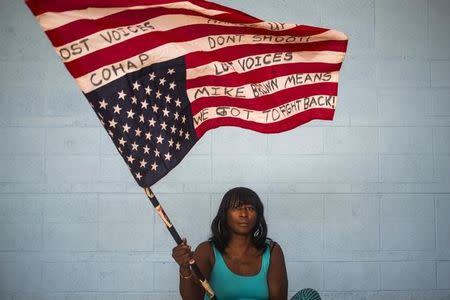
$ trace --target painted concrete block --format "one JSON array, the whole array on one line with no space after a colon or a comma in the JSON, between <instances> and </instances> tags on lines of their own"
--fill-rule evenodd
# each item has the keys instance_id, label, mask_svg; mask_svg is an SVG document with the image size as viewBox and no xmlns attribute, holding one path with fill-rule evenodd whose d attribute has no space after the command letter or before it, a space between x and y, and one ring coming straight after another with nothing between
<instances>
[{"instance_id":1,"label":"painted concrete block","mask_svg":"<svg viewBox=\"0 0 450 300\"><path fill-rule=\"evenodd\" d=\"M2 147L0 147L0 155L10 155L43 154L44 152L45 139L44 138L45 130L42 128L26 128L8 127L0 128L0 137L2 137Z\"/></svg>"},{"instance_id":2,"label":"painted concrete block","mask_svg":"<svg viewBox=\"0 0 450 300\"><path fill-rule=\"evenodd\" d=\"M0 250L5 251L37 251L42 249L42 226L39 224L22 223L16 224L5 223L0 226Z\"/></svg>"},{"instance_id":3,"label":"painted concrete block","mask_svg":"<svg viewBox=\"0 0 450 300\"><path fill-rule=\"evenodd\" d=\"M289 288L290 291L298 291L304 288L312 288L318 290L322 290L324 277L323 270L321 262L288 262L287 265Z\"/></svg>"},{"instance_id":4,"label":"painted concrete block","mask_svg":"<svg viewBox=\"0 0 450 300\"><path fill-rule=\"evenodd\" d=\"M304 127L277 134L268 136L268 152L272 155L295 154L319 154L323 153L323 128L311 127Z\"/></svg>"},{"instance_id":5,"label":"painted concrete block","mask_svg":"<svg viewBox=\"0 0 450 300\"><path fill-rule=\"evenodd\" d=\"M252 131L234 127L224 127L214 131L212 138L212 153L220 155L236 155L243 154L258 155L267 153L267 135L265 135Z\"/></svg>"},{"instance_id":6,"label":"painted concrete block","mask_svg":"<svg viewBox=\"0 0 450 300\"><path fill-rule=\"evenodd\" d=\"M447 193L447 195L436 195L436 221L437 233L436 231L437 240L436 242L439 253L446 254L450 255L450 197Z\"/></svg>"},{"instance_id":7,"label":"painted concrete block","mask_svg":"<svg viewBox=\"0 0 450 300\"><path fill-rule=\"evenodd\" d=\"M146 223L129 223L119 222L115 223L109 222L107 223L99 223L98 236L98 250L103 251L153 251L153 243L154 237L152 224Z\"/></svg>"},{"instance_id":8,"label":"painted concrete block","mask_svg":"<svg viewBox=\"0 0 450 300\"><path fill-rule=\"evenodd\" d=\"M51 128L47 129L46 142L46 151L49 155L58 154L83 154L94 155L99 154L100 144L99 137L100 133L103 134L98 128Z\"/></svg>"},{"instance_id":9,"label":"painted concrete block","mask_svg":"<svg viewBox=\"0 0 450 300\"><path fill-rule=\"evenodd\" d=\"M377 51L387 57L394 56L400 56L425 57L427 50L427 1L421 0L414 0L412 1L402 0L400 1L375 1L375 44Z\"/></svg>"},{"instance_id":10,"label":"painted concrete block","mask_svg":"<svg viewBox=\"0 0 450 300\"><path fill-rule=\"evenodd\" d=\"M433 151L433 128L413 127L380 127L380 153L387 154L431 154Z\"/></svg>"},{"instance_id":11,"label":"painted concrete block","mask_svg":"<svg viewBox=\"0 0 450 300\"><path fill-rule=\"evenodd\" d=\"M43 183L45 178L44 167L44 161L42 157L36 156L14 156L10 157L6 156L2 156L0 159L0 164L3 168L0 168L0 182L7 183L9 182L14 183Z\"/></svg>"},{"instance_id":12,"label":"painted concrete block","mask_svg":"<svg viewBox=\"0 0 450 300\"><path fill-rule=\"evenodd\" d=\"M334 291L356 291L361 290L365 291L376 290L380 289L380 282L379 267L378 263L370 262L328 262L324 264L324 289Z\"/></svg>"},{"instance_id":13,"label":"painted concrete block","mask_svg":"<svg viewBox=\"0 0 450 300\"><path fill-rule=\"evenodd\" d=\"M76 292L97 290L98 286L97 275L97 268L95 264L90 262L66 262L50 263L43 263L42 278L42 290L50 292Z\"/></svg>"},{"instance_id":14,"label":"painted concrete block","mask_svg":"<svg viewBox=\"0 0 450 300\"><path fill-rule=\"evenodd\" d=\"M377 196L367 195L348 195L330 194L325 196L324 203L324 230L325 248L331 250L379 250L379 200Z\"/></svg>"},{"instance_id":15,"label":"painted concrete block","mask_svg":"<svg viewBox=\"0 0 450 300\"><path fill-rule=\"evenodd\" d=\"M110 262L106 263L97 263L98 271L98 290L102 291L114 292L127 291L131 292L154 291L154 283L155 273L153 263L149 262Z\"/></svg>"},{"instance_id":16,"label":"painted concrete block","mask_svg":"<svg viewBox=\"0 0 450 300\"><path fill-rule=\"evenodd\" d=\"M416 262L385 262L381 263L381 289L386 290L424 290L433 289L436 284L435 262L422 262L418 261Z\"/></svg>"},{"instance_id":17,"label":"painted concrete block","mask_svg":"<svg viewBox=\"0 0 450 300\"><path fill-rule=\"evenodd\" d=\"M432 61L431 64L431 86L434 87L450 87L450 62L446 61Z\"/></svg>"},{"instance_id":18,"label":"painted concrete block","mask_svg":"<svg viewBox=\"0 0 450 300\"><path fill-rule=\"evenodd\" d=\"M378 153L379 145L378 129L373 127L335 127L331 128L325 128L324 139L324 152L334 154L357 154L359 155L367 153Z\"/></svg>"},{"instance_id":19,"label":"painted concrete block","mask_svg":"<svg viewBox=\"0 0 450 300\"><path fill-rule=\"evenodd\" d=\"M99 161L98 157L92 156L49 156L46 160L45 167L48 182L59 183L80 183L95 182L99 176Z\"/></svg>"},{"instance_id":20,"label":"painted concrete block","mask_svg":"<svg viewBox=\"0 0 450 300\"><path fill-rule=\"evenodd\" d=\"M380 155L381 167L381 178L383 182L397 182L401 183L410 182L434 182L433 171L433 160L432 156L426 155Z\"/></svg>"},{"instance_id":21,"label":"painted concrete block","mask_svg":"<svg viewBox=\"0 0 450 300\"><path fill-rule=\"evenodd\" d=\"M47 251L95 251L97 248L98 234L97 223L47 223L43 225L43 248Z\"/></svg>"},{"instance_id":22,"label":"painted concrete block","mask_svg":"<svg viewBox=\"0 0 450 300\"><path fill-rule=\"evenodd\" d=\"M438 261L437 264L437 288L440 289L450 289L450 262L448 261Z\"/></svg>"}]
</instances>

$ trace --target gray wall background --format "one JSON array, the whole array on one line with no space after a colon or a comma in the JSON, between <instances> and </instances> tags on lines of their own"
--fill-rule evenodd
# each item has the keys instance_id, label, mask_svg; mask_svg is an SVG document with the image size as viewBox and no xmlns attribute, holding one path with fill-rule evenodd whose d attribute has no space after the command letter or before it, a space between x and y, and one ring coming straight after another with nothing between
<instances>
[{"instance_id":1,"label":"gray wall background","mask_svg":"<svg viewBox=\"0 0 450 300\"><path fill-rule=\"evenodd\" d=\"M264 19L328 27L346 32L351 38L341 77L339 105L333 122L316 121L283 134L264 135L235 128L222 128L207 134L181 164L153 188L180 232L194 245L207 238L211 219L224 192L231 187L241 184L255 189L264 200L270 235L282 245L287 261L290 294L306 286L318 289L326 299L450 299L450 0L262 0L256 1L220 0L221 4L232 6ZM56 55L22 0L0 0L0 44L0 300L36 299L59 300L177 299L177 268L169 255L174 243L131 176L87 102Z\"/></svg>"}]
</instances>

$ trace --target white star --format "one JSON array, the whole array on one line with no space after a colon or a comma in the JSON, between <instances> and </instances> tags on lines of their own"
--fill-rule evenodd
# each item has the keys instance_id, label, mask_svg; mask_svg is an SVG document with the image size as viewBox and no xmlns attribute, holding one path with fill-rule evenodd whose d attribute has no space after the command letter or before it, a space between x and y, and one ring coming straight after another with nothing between
<instances>
[{"instance_id":1,"label":"white star","mask_svg":"<svg viewBox=\"0 0 450 300\"><path fill-rule=\"evenodd\" d=\"M116 128L117 122L116 123L114 119L113 118L110 122L109 120L109 126L115 128Z\"/></svg>"},{"instance_id":2,"label":"white star","mask_svg":"<svg viewBox=\"0 0 450 300\"><path fill-rule=\"evenodd\" d=\"M150 132L148 132L144 135L146 136L146 140L151 140L151 136L152 136Z\"/></svg>"},{"instance_id":3,"label":"white star","mask_svg":"<svg viewBox=\"0 0 450 300\"><path fill-rule=\"evenodd\" d=\"M161 128L161 130L166 130L167 128L167 124L164 122L160 124Z\"/></svg>"},{"instance_id":4,"label":"white star","mask_svg":"<svg viewBox=\"0 0 450 300\"><path fill-rule=\"evenodd\" d=\"M152 116L152 119L149 120L149 126L154 127L156 122Z\"/></svg>"},{"instance_id":5,"label":"white star","mask_svg":"<svg viewBox=\"0 0 450 300\"><path fill-rule=\"evenodd\" d=\"M156 171L158 166L155 161L151 166L151 170L152 170Z\"/></svg>"},{"instance_id":6,"label":"white star","mask_svg":"<svg viewBox=\"0 0 450 300\"><path fill-rule=\"evenodd\" d=\"M163 116L167 116L168 117L169 116L169 112L171 111L167 110L167 108L164 108L163 112Z\"/></svg>"},{"instance_id":7,"label":"white star","mask_svg":"<svg viewBox=\"0 0 450 300\"><path fill-rule=\"evenodd\" d=\"M106 109L106 108L108 104L105 100L106 99L102 99L102 101L98 103L100 103L100 108Z\"/></svg>"},{"instance_id":8,"label":"white star","mask_svg":"<svg viewBox=\"0 0 450 300\"><path fill-rule=\"evenodd\" d=\"M136 176L140 181L142 177L142 176L139 172L134 174L136 175Z\"/></svg>"},{"instance_id":9,"label":"white star","mask_svg":"<svg viewBox=\"0 0 450 300\"><path fill-rule=\"evenodd\" d=\"M114 136L113 132L110 130L108 130L109 135L112 137ZM103 126L104 126L104 125L103 124Z\"/></svg>"},{"instance_id":10,"label":"white star","mask_svg":"<svg viewBox=\"0 0 450 300\"><path fill-rule=\"evenodd\" d=\"M180 150L180 145L181 147L180 143L177 142L176 145L176 149L179 150Z\"/></svg>"},{"instance_id":11,"label":"white star","mask_svg":"<svg viewBox=\"0 0 450 300\"><path fill-rule=\"evenodd\" d=\"M127 110L128 117L126 118L133 118L135 113L132 111L132 110L131 108L128 112Z\"/></svg>"},{"instance_id":12,"label":"white star","mask_svg":"<svg viewBox=\"0 0 450 300\"><path fill-rule=\"evenodd\" d=\"M141 86L138 82L139 81L137 81L133 83L133 90L139 90L140 85Z\"/></svg>"},{"instance_id":13,"label":"white star","mask_svg":"<svg viewBox=\"0 0 450 300\"><path fill-rule=\"evenodd\" d=\"M156 99L160 99L161 95L162 95L159 90L156 92Z\"/></svg>"},{"instance_id":14,"label":"white star","mask_svg":"<svg viewBox=\"0 0 450 300\"><path fill-rule=\"evenodd\" d=\"M123 151L122 151L121 147L118 147L118 151L122 154Z\"/></svg>"},{"instance_id":15,"label":"white star","mask_svg":"<svg viewBox=\"0 0 450 300\"><path fill-rule=\"evenodd\" d=\"M145 93L148 95L150 95L152 90L150 87L151 86L147 86L145 89Z\"/></svg>"},{"instance_id":16,"label":"white star","mask_svg":"<svg viewBox=\"0 0 450 300\"><path fill-rule=\"evenodd\" d=\"M176 105L176 107L181 107L181 102L178 97L175 101Z\"/></svg>"},{"instance_id":17,"label":"white star","mask_svg":"<svg viewBox=\"0 0 450 300\"><path fill-rule=\"evenodd\" d=\"M149 154L149 152L150 148L146 145L145 146L143 149L144 149L144 154Z\"/></svg>"},{"instance_id":18,"label":"white star","mask_svg":"<svg viewBox=\"0 0 450 300\"><path fill-rule=\"evenodd\" d=\"M185 139L188 140L190 136L189 132L186 132L185 135Z\"/></svg>"},{"instance_id":19,"label":"white star","mask_svg":"<svg viewBox=\"0 0 450 300\"><path fill-rule=\"evenodd\" d=\"M170 161L171 157L171 156L169 152L164 155L165 156L165 160L166 160Z\"/></svg>"},{"instance_id":20,"label":"white star","mask_svg":"<svg viewBox=\"0 0 450 300\"><path fill-rule=\"evenodd\" d=\"M126 142L127 141L123 139L123 138L122 136L119 140L119 144L122 144L120 145L125 146Z\"/></svg>"},{"instance_id":21,"label":"white star","mask_svg":"<svg viewBox=\"0 0 450 300\"><path fill-rule=\"evenodd\" d=\"M173 147L174 142L172 138L167 142L169 143L169 147Z\"/></svg>"},{"instance_id":22,"label":"white star","mask_svg":"<svg viewBox=\"0 0 450 300\"><path fill-rule=\"evenodd\" d=\"M139 122L144 123L144 116L142 113L139 117Z\"/></svg>"},{"instance_id":23,"label":"white star","mask_svg":"<svg viewBox=\"0 0 450 300\"><path fill-rule=\"evenodd\" d=\"M172 68L168 69L168 72L167 73L171 75L175 73L175 70Z\"/></svg>"},{"instance_id":24,"label":"white star","mask_svg":"<svg viewBox=\"0 0 450 300\"><path fill-rule=\"evenodd\" d=\"M155 103L152 107L153 111L153 112L157 113L157 112L159 108Z\"/></svg>"},{"instance_id":25,"label":"white star","mask_svg":"<svg viewBox=\"0 0 450 300\"><path fill-rule=\"evenodd\" d=\"M127 157L128 162L133 163L134 159L135 160L132 156L132 155L128 156Z\"/></svg>"},{"instance_id":26,"label":"white star","mask_svg":"<svg viewBox=\"0 0 450 300\"><path fill-rule=\"evenodd\" d=\"M167 80L163 77L159 80L159 84L162 85L164 85L166 81Z\"/></svg>"},{"instance_id":27,"label":"white star","mask_svg":"<svg viewBox=\"0 0 450 300\"><path fill-rule=\"evenodd\" d=\"M157 143L163 144L161 143L165 140L164 139L161 135L161 133L157 138Z\"/></svg>"},{"instance_id":28,"label":"white star","mask_svg":"<svg viewBox=\"0 0 450 300\"><path fill-rule=\"evenodd\" d=\"M123 126L124 133L125 132L129 133L129 129L132 127L129 127L127 123Z\"/></svg>"},{"instance_id":29,"label":"white star","mask_svg":"<svg viewBox=\"0 0 450 300\"><path fill-rule=\"evenodd\" d=\"M182 123L184 124L186 121L186 117L184 116L182 116Z\"/></svg>"},{"instance_id":30,"label":"white star","mask_svg":"<svg viewBox=\"0 0 450 300\"><path fill-rule=\"evenodd\" d=\"M134 96L131 97L132 101L132 104L136 104L137 102L137 98Z\"/></svg>"},{"instance_id":31,"label":"white star","mask_svg":"<svg viewBox=\"0 0 450 300\"><path fill-rule=\"evenodd\" d=\"M153 72L149 74L150 78L150 80L154 80L155 78L156 77L154 72Z\"/></svg>"},{"instance_id":32,"label":"white star","mask_svg":"<svg viewBox=\"0 0 450 300\"><path fill-rule=\"evenodd\" d=\"M174 116L175 120L178 120L179 116L178 112L175 112Z\"/></svg>"},{"instance_id":33,"label":"white star","mask_svg":"<svg viewBox=\"0 0 450 300\"><path fill-rule=\"evenodd\" d=\"M179 132L179 136L181 137L184 133L183 129L182 128Z\"/></svg>"},{"instance_id":34,"label":"white star","mask_svg":"<svg viewBox=\"0 0 450 300\"><path fill-rule=\"evenodd\" d=\"M171 102L171 98L170 95L167 95L165 98L167 103L170 103Z\"/></svg>"},{"instance_id":35,"label":"white star","mask_svg":"<svg viewBox=\"0 0 450 300\"><path fill-rule=\"evenodd\" d=\"M114 108L114 113L120 114L120 111L123 109L121 108L120 107L118 104L112 108Z\"/></svg>"},{"instance_id":36,"label":"white star","mask_svg":"<svg viewBox=\"0 0 450 300\"><path fill-rule=\"evenodd\" d=\"M169 89L170 89L174 90L176 85L175 82L173 82L169 84Z\"/></svg>"},{"instance_id":37,"label":"white star","mask_svg":"<svg viewBox=\"0 0 450 300\"><path fill-rule=\"evenodd\" d=\"M141 105L142 107L140 108L147 109L148 104L146 100L145 99L142 103L141 101Z\"/></svg>"},{"instance_id":38,"label":"white star","mask_svg":"<svg viewBox=\"0 0 450 300\"><path fill-rule=\"evenodd\" d=\"M140 166L141 168L145 168L145 167L147 163L143 158L141 162L140 160Z\"/></svg>"},{"instance_id":39,"label":"white star","mask_svg":"<svg viewBox=\"0 0 450 300\"><path fill-rule=\"evenodd\" d=\"M171 133L175 133L176 132L176 128L173 124L171 127Z\"/></svg>"},{"instance_id":40,"label":"white star","mask_svg":"<svg viewBox=\"0 0 450 300\"><path fill-rule=\"evenodd\" d=\"M160 151L159 153L158 149L156 149L154 150L155 156L156 157L160 157Z\"/></svg>"},{"instance_id":41,"label":"white star","mask_svg":"<svg viewBox=\"0 0 450 300\"><path fill-rule=\"evenodd\" d=\"M133 142L132 146L132 150L136 150L137 152L139 145L134 142Z\"/></svg>"},{"instance_id":42,"label":"white star","mask_svg":"<svg viewBox=\"0 0 450 300\"><path fill-rule=\"evenodd\" d=\"M124 100L125 100L125 97L126 95L123 90L119 92L118 91L118 96L119 94L118 98Z\"/></svg>"},{"instance_id":43,"label":"white star","mask_svg":"<svg viewBox=\"0 0 450 300\"><path fill-rule=\"evenodd\" d=\"M135 135L137 136L141 136L142 131L139 129L141 128L137 128L135 131Z\"/></svg>"}]
</instances>

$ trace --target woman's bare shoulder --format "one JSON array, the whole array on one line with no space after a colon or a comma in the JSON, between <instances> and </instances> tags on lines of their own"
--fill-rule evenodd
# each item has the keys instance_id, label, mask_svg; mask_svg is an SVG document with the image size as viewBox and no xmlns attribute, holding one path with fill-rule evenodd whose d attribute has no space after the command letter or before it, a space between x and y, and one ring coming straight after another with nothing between
<instances>
[{"instance_id":1,"label":"woman's bare shoulder","mask_svg":"<svg viewBox=\"0 0 450 300\"><path fill-rule=\"evenodd\" d=\"M195 250L194 255L196 258L197 261L199 259L208 261L211 265L214 263L214 253L212 248L212 244L208 241L203 241L205 242L200 243Z\"/></svg>"}]
</instances>

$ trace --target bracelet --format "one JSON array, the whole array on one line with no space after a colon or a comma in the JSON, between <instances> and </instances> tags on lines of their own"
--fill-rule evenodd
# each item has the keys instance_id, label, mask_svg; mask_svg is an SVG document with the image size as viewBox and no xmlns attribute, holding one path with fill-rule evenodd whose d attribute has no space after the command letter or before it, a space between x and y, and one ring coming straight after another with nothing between
<instances>
[{"instance_id":1,"label":"bracelet","mask_svg":"<svg viewBox=\"0 0 450 300\"><path fill-rule=\"evenodd\" d=\"M191 271L189 276L184 276L180 273L182 272L179 273L181 278L184 279L188 279L192 277L192 273Z\"/></svg>"}]
</instances>

